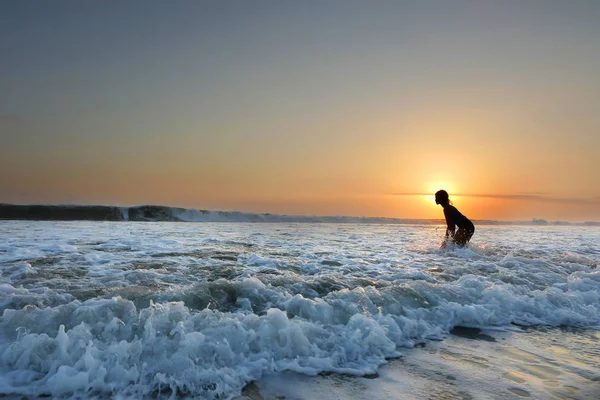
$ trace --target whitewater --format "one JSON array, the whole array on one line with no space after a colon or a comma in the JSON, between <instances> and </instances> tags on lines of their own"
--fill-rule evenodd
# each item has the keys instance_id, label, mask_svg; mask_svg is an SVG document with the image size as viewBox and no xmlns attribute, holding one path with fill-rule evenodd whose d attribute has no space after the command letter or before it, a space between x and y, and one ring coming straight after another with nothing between
<instances>
[{"instance_id":1,"label":"whitewater","mask_svg":"<svg viewBox=\"0 0 600 400\"><path fill-rule=\"evenodd\" d=\"M444 343L456 327L479 328L487 332L516 333L535 328L543 341L543 330L557 327L596 332L600 329L600 228L588 226L479 226L469 248L440 249L444 226L352 223L293 223L33 221L0 221L0 396L50 396L58 398L145 398L192 397L212 399L236 398L248 384L278 376L281 383L290 372L304 377L334 375L363 377L376 374L391 360L401 358L414 363L412 349L431 343ZM596 342L593 349L585 348L580 374L591 386L599 380Z\"/></svg>"}]
</instances>

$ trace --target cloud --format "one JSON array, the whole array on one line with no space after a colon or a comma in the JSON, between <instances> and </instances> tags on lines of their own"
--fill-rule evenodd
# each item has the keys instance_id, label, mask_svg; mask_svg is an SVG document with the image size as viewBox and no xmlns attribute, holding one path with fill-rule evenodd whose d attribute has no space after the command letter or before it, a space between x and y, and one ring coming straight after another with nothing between
<instances>
[{"instance_id":1,"label":"cloud","mask_svg":"<svg viewBox=\"0 0 600 400\"><path fill-rule=\"evenodd\" d=\"M593 198L566 198L550 196L543 194L536 193L522 194L490 194L468 193L456 193L451 196L458 197L487 198L493 199L531 201L550 203L570 204L577 205L600 205L600 198L597 197ZM393 193L394 196L433 196L433 193L426 193L409 192L405 193Z\"/></svg>"}]
</instances>

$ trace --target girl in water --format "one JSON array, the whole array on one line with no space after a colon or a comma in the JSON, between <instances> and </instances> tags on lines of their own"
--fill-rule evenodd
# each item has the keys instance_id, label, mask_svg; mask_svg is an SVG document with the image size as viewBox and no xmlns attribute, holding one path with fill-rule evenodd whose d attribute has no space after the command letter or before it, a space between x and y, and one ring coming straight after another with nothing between
<instances>
[{"instance_id":1,"label":"girl in water","mask_svg":"<svg viewBox=\"0 0 600 400\"><path fill-rule=\"evenodd\" d=\"M457 210L454 206L450 204L448 193L444 190L440 190L435 193L435 202L443 207L445 217L447 225L446 234L446 239L441 247L445 247L449 237L451 237L453 242L460 247L465 247L473 235L475 229L473 223L466 217ZM455 232L456 225L459 229Z\"/></svg>"}]
</instances>

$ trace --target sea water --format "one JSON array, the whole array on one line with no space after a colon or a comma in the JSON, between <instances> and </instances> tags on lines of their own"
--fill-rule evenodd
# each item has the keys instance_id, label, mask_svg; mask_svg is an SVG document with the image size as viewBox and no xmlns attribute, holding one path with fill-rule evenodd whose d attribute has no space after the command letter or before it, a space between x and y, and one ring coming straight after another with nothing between
<instances>
[{"instance_id":1,"label":"sea water","mask_svg":"<svg viewBox=\"0 0 600 400\"><path fill-rule=\"evenodd\" d=\"M373 374L385 363L417 345L446 338L456 326L512 331L532 326L600 329L600 231L597 227L541 226L478 226L469 248L439 249L445 228L431 225L288 223L77 222L0 221L0 395L71 397L194 397L223 400L239 395L244 386L263 377L292 372L305 376L328 373L362 376Z\"/></svg>"}]
</instances>

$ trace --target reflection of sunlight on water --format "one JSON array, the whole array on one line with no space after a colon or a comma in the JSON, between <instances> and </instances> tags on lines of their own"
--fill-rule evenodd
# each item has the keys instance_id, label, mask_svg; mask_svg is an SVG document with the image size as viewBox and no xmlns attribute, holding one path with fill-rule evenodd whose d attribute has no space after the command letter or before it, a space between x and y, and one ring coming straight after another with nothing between
<instances>
[{"instance_id":1,"label":"reflection of sunlight on water","mask_svg":"<svg viewBox=\"0 0 600 400\"><path fill-rule=\"evenodd\" d=\"M590 369L591 366L589 364L579 361L576 357L572 355L568 347L562 345L554 344L547 347L548 351L552 353L554 357L561 361L570 365L576 367L583 369ZM588 344L592 344L591 340Z\"/></svg>"},{"instance_id":2,"label":"reflection of sunlight on water","mask_svg":"<svg viewBox=\"0 0 600 400\"><path fill-rule=\"evenodd\" d=\"M490 247L489 247L485 244L474 244L470 243L469 245L469 249L474 252L481 255L490 255L495 253L494 249Z\"/></svg>"},{"instance_id":3,"label":"reflection of sunlight on water","mask_svg":"<svg viewBox=\"0 0 600 400\"><path fill-rule=\"evenodd\" d=\"M525 377L528 385L533 388L550 393L558 398L578 398L585 399L598 397L591 397L592 392L596 392L590 383L597 380L597 371L600 366L597 360L600 352L599 332L587 329L567 328L560 329L552 328L528 329L527 339L516 335L516 345L531 355L525 360L511 360L510 353L504 352L510 357L504 359L507 365L513 364Z\"/></svg>"}]
</instances>

